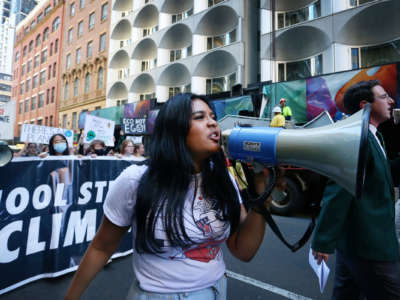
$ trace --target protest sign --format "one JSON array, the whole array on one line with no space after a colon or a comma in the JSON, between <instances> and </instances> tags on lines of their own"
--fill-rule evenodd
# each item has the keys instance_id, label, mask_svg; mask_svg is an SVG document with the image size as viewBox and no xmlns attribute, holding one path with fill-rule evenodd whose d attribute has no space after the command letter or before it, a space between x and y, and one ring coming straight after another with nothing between
<instances>
[{"instance_id":1,"label":"protest sign","mask_svg":"<svg viewBox=\"0 0 400 300\"><path fill-rule=\"evenodd\" d=\"M23 124L21 134L20 140L23 142L27 142L44 144L48 144L50 139L52 135L57 134L61 134L65 136L67 140L70 147L72 147L73 143L73 130L60 128L51 127L39 125L29 124Z\"/></svg>"},{"instance_id":2,"label":"protest sign","mask_svg":"<svg viewBox=\"0 0 400 300\"><path fill-rule=\"evenodd\" d=\"M77 159L52 157L51 159L23 158L16 158L10 163L0 169L0 213L0 260L0 268L2 272L0 283L0 295L33 281L43 278L54 277L76 270L88 246L101 222L103 214L103 205L108 191L119 174L130 165L137 162L112 158L102 159ZM130 254L132 250L132 233L128 232L124 237L114 257Z\"/></svg>"},{"instance_id":3,"label":"protest sign","mask_svg":"<svg viewBox=\"0 0 400 300\"><path fill-rule=\"evenodd\" d=\"M114 136L114 132L115 122L110 120L90 115L86 115L85 126L84 130L85 136L84 143L90 143L94 140L102 140L106 146L114 146L114 142L113 138Z\"/></svg>"},{"instance_id":4,"label":"protest sign","mask_svg":"<svg viewBox=\"0 0 400 300\"><path fill-rule=\"evenodd\" d=\"M146 118L122 118L121 123L121 128L125 134L141 135L146 134Z\"/></svg>"},{"instance_id":5,"label":"protest sign","mask_svg":"<svg viewBox=\"0 0 400 300\"><path fill-rule=\"evenodd\" d=\"M15 101L9 101L11 102L6 102L4 103L0 102L0 139L6 140L10 140L14 138L14 133L15 111Z\"/></svg>"},{"instance_id":6,"label":"protest sign","mask_svg":"<svg viewBox=\"0 0 400 300\"><path fill-rule=\"evenodd\" d=\"M127 136L126 139L130 140L135 144L142 144L143 142L143 136Z\"/></svg>"}]
</instances>

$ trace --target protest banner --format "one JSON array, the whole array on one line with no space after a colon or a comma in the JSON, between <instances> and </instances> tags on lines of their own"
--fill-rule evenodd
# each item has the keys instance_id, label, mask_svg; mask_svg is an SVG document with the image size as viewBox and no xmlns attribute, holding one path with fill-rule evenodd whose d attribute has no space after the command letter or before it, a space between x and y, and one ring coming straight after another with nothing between
<instances>
[{"instance_id":1,"label":"protest banner","mask_svg":"<svg viewBox=\"0 0 400 300\"><path fill-rule=\"evenodd\" d=\"M138 162L110 158L98 159L69 159L52 157L46 160L33 158L16 158L10 163L0 169L0 175L2 179L0 183L0 268L2 272L0 283L0 295L12 290L18 287L41 278L61 276L66 273L76 270L88 246L101 222L103 211L102 206L109 188L120 172L131 164ZM130 254L132 250L132 236L129 231L123 239L114 257Z\"/></svg>"},{"instance_id":2,"label":"protest banner","mask_svg":"<svg viewBox=\"0 0 400 300\"><path fill-rule=\"evenodd\" d=\"M9 102L0 102L0 139L5 140L10 140L14 138L14 133L15 111L15 101L11 101Z\"/></svg>"},{"instance_id":3,"label":"protest banner","mask_svg":"<svg viewBox=\"0 0 400 300\"><path fill-rule=\"evenodd\" d=\"M102 140L106 146L114 146L114 142L113 138L114 136L114 132L115 122L110 120L90 115L86 116L84 131L85 135L84 143L90 143L94 140Z\"/></svg>"},{"instance_id":4,"label":"protest banner","mask_svg":"<svg viewBox=\"0 0 400 300\"><path fill-rule=\"evenodd\" d=\"M121 123L121 129L123 130L124 134L141 135L145 134L147 133L146 128L146 118L122 118Z\"/></svg>"},{"instance_id":5,"label":"protest banner","mask_svg":"<svg viewBox=\"0 0 400 300\"><path fill-rule=\"evenodd\" d=\"M70 147L72 147L73 143L73 134L74 136L73 130L60 128L51 127L39 125L29 124L23 124L21 134L20 140L23 142L27 142L44 144L48 144L50 139L52 135L57 134L61 134L65 136L67 140Z\"/></svg>"}]
</instances>

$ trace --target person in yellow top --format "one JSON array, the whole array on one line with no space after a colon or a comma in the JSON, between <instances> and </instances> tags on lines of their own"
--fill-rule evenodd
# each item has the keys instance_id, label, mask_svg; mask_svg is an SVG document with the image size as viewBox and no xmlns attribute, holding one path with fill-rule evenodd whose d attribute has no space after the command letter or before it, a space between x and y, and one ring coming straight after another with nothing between
<instances>
[{"instance_id":1,"label":"person in yellow top","mask_svg":"<svg viewBox=\"0 0 400 300\"><path fill-rule=\"evenodd\" d=\"M277 106L273 108L273 110L274 116L270 123L270 127L285 127L285 118L281 113L281 108L278 106Z\"/></svg>"},{"instance_id":2,"label":"person in yellow top","mask_svg":"<svg viewBox=\"0 0 400 300\"><path fill-rule=\"evenodd\" d=\"M291 120L292 114L291 108L290 107L286 105L286 100L285 98L281 98L280 101L280 105L282 110L282 114L285 118L287 120Z\"/></svg>"}]
</instances>

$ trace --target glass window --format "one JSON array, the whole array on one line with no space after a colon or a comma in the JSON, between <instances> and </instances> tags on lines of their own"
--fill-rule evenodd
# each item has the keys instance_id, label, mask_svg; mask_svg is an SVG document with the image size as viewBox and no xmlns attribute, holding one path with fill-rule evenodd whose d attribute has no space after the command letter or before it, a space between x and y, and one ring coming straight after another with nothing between
<instances>
[{"instance_id":1,"label":"glass window","mask_svg":"<svg viewBox=\"0 0 400 300\"><path fill-rule=\"evenodd\" d=\"M77 119L77 112L73 112L72 115L72 129L76 129L77 125L76 127Z\"/></svg>"},{"instance_id":2,"label":"glass window","mask_svg":"<svg viewBox=\"0 0 400 300\"><path fill-rule=\"evenodd\" d=\"M83 33L83 21L80 21L78 24L78 29L77 34L79 38Z\"/></svg>"},{"instance_id":3,"label":"glass window","mask_svg":"<svg viewBox=\"0 0 400 300\"><path fill-rule=\"evenodd\" d=\"M35 45L35 47L38 47L39 46L41 42L41 38L40 33L38 36L37 34Z\"/></svg>"},{"instance_id":4,"label":"glass window","mask_svg":"<svg viewBox=\"0 0 400 300\"><path fill-rule=\"evenodd\" d=\"M93 29L95 24L95 14L94 12L90 14L89 17L89 29Z\"/></svg>"},{"instance_id":5,"label":"glass window","mask_svg":"<svg viewBox=\"0 0 400 300\"><path fill-rule=\"evenodd\" d=\"M25 65L26 64L22 65L21 72L22 77L25 73L26 67Z\"/></svg>"},{"instance_id":6,"label":"glass window","mask_svg":"<svg viewBox=\"0 0 400 300\"><path fill-rule=\"evenodd\" d=\"M46 70L44 70L40 72L40 85L43 85L45 83L46 75Z\"/></svg>"},{"instance_id":7,"label":"glass window","mask_svg":"<svg viewBox=\"0 0 400 300\"><path fill-rule=\"evenodd\" d=\"M92 56L92 50L93 46L92 48L93 43L91 40L89 43L88 41L87 48L87 58L91 58Z\"/></svg>"},{"instance_id":8,"label":"glass window","mask_svg":"<svg viewBox=\"0 0 400 300\"><path fill-rule=\"evenodd\" d=\"M24 82L20 84L20 94L21 96L24 92L25 86Z\"/></svg>"},{"instance_id":9,"label":"glass window","mask_svg":"<svg viewBox=\"0 0 400 300\"><path fill-rule=\"evenodd\" d=\"M34 75L32 81L32 88L36 88L38 85L38 75Z\"/></svg>"},{"instance_id":10,"label":"glass window","mask_svg":"<svg viewBox=\"0 0 400 300\"><path fill-rule=\"evenodd\" d=\"M36 96L33 96L31 99L31 110L37 109L36 108Z\"/></svg>"},{"instance_id":11,"label":"glass window","mask_svg":"<svg viewBox=\"0 0 400 300\"><path fill-rule=\"evenodd\" d=\"M25 108L24 112L29 112L29 99L25 100Z\"/></svg>"},{"instance_id":12,"label":"glass window","mask_svg":"<svg viewBox=\"0 0 400 300\"><path fill-rule=\"evenodd\" d=\"M103 21L107 19L108 15L108 3L106 3L102 5L101 10L101 21Z\"/></svg>"},{"instance_id":13,"label":"glass window","mask_svg":"<svg viewBox=\"0 0 400 300\"><path fill-rule=\"evenodd\" d=\"M43 13L40 13L37 18L37 23L38 23L42 20L43 16Z\"/></svg>"},{"instance_id":14,"label":"glass window","mask_svg":"<svg viewBox=\"0 0 400 300\"><path fill-rule=\"evenodd\" d=\"M278 66L278 81L285 81L285 64L283 63L279 63Z\"/></svg>"},{"instance_id":15,"label":"glass window","mask_svg":"<svg viewBox=\"0 0 400 300\"><path fill-rule=\"evenodd\" d=\"M53 65L53 77L56 77L56 69L57 65L56 61Z\"/></svg>"},{"instance_id":16,"label":"glass window","mask_svg":"<svg viewBox=\"0 0 400 300\"><path fill-rule=\"evenodd\" d=\"M58 51L59 40L57 38L55 41L54 52L57 53Z\"/></svg>"},{"instance_id":17,"label":"glass window","mask_svg":"<svg viewBox=\"0 0 400 300\"><path fill-rule=\"evenodd\" d=\"M45 10L44 13L45 16L49 14L51 10L51 6L49 5L48 5Z\"/></svg>"},{"instance_id":18,"label":"glass window","mask_svg":"<svg viewBox=\"0 0 400 300\"><path fill-rule=\"evenodd\" d=\"M19 52L17 51L15 55L15 61L16 63L19 59Z\"/></svg>"},{"instance_id":19,"label":"glass window","mask_svg":"<svg viewBox=\"0 0 400 300\"><path fill-rule=\"evenodd\" d=\"M34 43L32 39L29 44L29 51L30 53L33 49L33 47Z\"/></svg>"},{"instance_id":20,"label":"glass window","mask_svg":"<svg viewBox=\"0 0 400 300\"><path fill-rule=\"evenodd\" d=\"M76 51L76 64L79 64L81 60L81 48L78 48Z\"/></svg>"},{"instance_id":21,"label":"glass window","mask_svg":"<svg viewBox=\"0 0 400 300\"><path fill-rule=\"evenodd\" d=\"M68 31L68 43L71 43L72 42L73 34L73 28L70 28Z\"/></svg>"},{"instance_id":22,"label":"glass window","mask_svg":"<svg viewBox=\"0 0 400 300\"><path fill-rule=\"evenodd\" d=\"M293 80L305 78L310 77L312 76L311 69L311 61L312 60L308 59L303 61L291 62L286 64L286 80Z\"/></svg>"},{"instance_id":23,"label":"glass window","mask_svg":"<svg viewBox=\"0 0 400 300\"><path fill-rule=\"evenodd\" d=\"M27 46L24 46L23 49L23 56L24 58L27 54Z\"/></svg>"},{"instance_id":24,"label":"glass window","mask_svg":"<svg viewBox=\"0 0 400 300\"><path fill-rule=\"evenodd\" d=\"M49 126L53 126L53 116L50 116L49 122Z\"/></svg>"},{"instance_id":25,"label":"glass window","mask_svg":"<svg viewBox=\"0 0 400 300\"><path fill-rule=\"evenodd\" d=\"M70 83L66 82L64 88L64 100L67 100L69 97L69 84Z\"/></svg>"},{"instance_id":26,"label":"glass window","mask_svg":"<svg viewBox=\"0 0 400 300\"><path fill-rule=\"evenodd\" d=\"M79 83L79 79L77 78L75 78L74 85L74 92L73 96L76 97L78 96Z\"/></svg>"},{"instance_id":27,"label":"glass window","mask_svg":"<svg viewBox=\"0 0 400 300\"><path fill-rule=\"evenodd\" d=\"M48 80L50 80L51 76L51 71L52 65L49 65L48 68Z\"/></svg>"},{"instance_id":28,"label":"glass window","mask_svg":"<svg viewBox=\"0 0 400 300\"><path fill-rule=\"evenodd\" d=\"M46 92L46 104L48 105L50 102L50 89L47 89Z\"/></svg>"},{"instance_id":29,"label":"glass window","mask_svg":"<svg viewBox=\"0 0 400 300\"><path fill-rule=\"evenodd\" d=\"M91 77L90 73L87 73L85 77L85 94L88 94L90 89L90 81Z\"/></svg>"},{"instance_id":30,"label":"glass window","mask_svg":"<svg viewBox=\"0 0 400 300\"><path fill-rule=\"evenodd\" d=\"M105 50L106 44L106 33L104 33L100 35L99 44L99 52L101 52Z\"/></svg>"},{"instance_id":31,"label":"glass window","mask_svg":"<svg viewBox=\"0 0 400 300\"><path fill-rule=\"evenodd\" d=\"M69 53L66 57L66 69L69 69L70 68L71 60L71 56Z\"/></svg>"},{"instance_id":32,"label":"glass window","mask_svg":"<svg viewBox=\"0 0 400 300\"><path fill-rule=\"evenodd\" d=\"M36 55L34 58L34 68L38 67L39 65L39 55Z\"/></svg>"},{"instance_id":33,"label":"glass window","mask_svg":"<svg viewBox=\"0 0 400 300\"><path fill-rule=\"evenodd\" d=\"M80 8L80 9L84 8L85 4L85 0L80 0L80 6L79 4Z\"/></svg>"},{"instance_id":34,"label":"glass window","mask_svg":"<svg viewBox=\"0 0 400 300\"><path fill-rule=\"evenodd\" d=\"M102 89L103 87L103 80L104 74L103 74L104 72L102 67L100 67L98 71L97 85L97 89Z\"/></svg>"},{"instance_id":35,"label":"glass window","mask_svg":"<svg viewBox=\"0 0 400 300\"><path fill-rule=\"evenodd\" d=\"M65 114L64 113L63 118L62 124L63 128L66 128L67 126L67 114Z\"/></svg>"},{"instance_id":36,"label":"glass window","mask_svg":"<svg viewBox=\"0 0 400 300\"><path fill-rule=\"evenodd\" d=\"M70 17L73 17L75 14L75 3L71 3L70 8Z\"/></svg>"},{"instance_id":37,"label":"glass window","mask_svg":"<svg viewBox=\"0 0 400 300\"><path fill-rule=\"evenodd\" d=\"M25 92L27 92L31 89L30 88L31 79L27 79L26 82Z\"/></svg>"},{"instance_id":38,"label":"glass window","mask_svg":"<svg viewBox=\"0 0 400 300\"><path fill-rule=\"evenodd\" d=\"M39 108L43 107L44 103L44 93L40 93L42 94L39 94L38 108Z\"/></svg>"},{"instance_id":39,"label":"glass window","mask_svg":"<svg viewBox=\"0 0 400 300\"><path fill-rule=\"evenodd\" d=\"M55 97L55 87L52 87L51 90L51 103L54 103Z\"/></svg>"},{"instance_id":40,"label":"glass window","mask_svg":"<svg viewBox=\"0 0 400 300\"><path fill-rule=\"evenodd\" d=\"M19 114L22 114L23 112L23 106L24 102L19 102Z\"/></svg>"},{"instance_id":41,"label":"glass window","mask_svg":"<svg viewBox=\"0 0 400 300\"><path fill-rule=\"evenodd\" d=\"M366 47L360 48L361 68L367 67L384 64L400 61L400 39L395 41L375 46Z\"/></svg>"},{"instance_id":42,"label":"glass window","mask_svg":"<svg viewBox=\"0 0 400 300\"><path fill-rule=\"evenodd\" d=\"M41 57L41 63L43 63L47 61L47 49L43 51L42 50Z\"/></svg>"},{"instance_id":43,"label":"glass window","mask_svg":"<svg viewBox=\"0 0 400 300\"><path fill-rule=\"evenodd\" d=\"M52 32L56 31L59 27L60 25L60 17L55 17L57 18L53 21L52 26Z\"/></svg>"},{"instance_id":44,"label":"glass window","mask_svg":"<svg viewBox=\"0 0 400 300\"><path fill-rule=\"evenodd\" d=\"M44 30L43 35L43 41L44 41L48 40L49 36L49 33L50 31L48 27Z\"/></svg>"}]
</instances>

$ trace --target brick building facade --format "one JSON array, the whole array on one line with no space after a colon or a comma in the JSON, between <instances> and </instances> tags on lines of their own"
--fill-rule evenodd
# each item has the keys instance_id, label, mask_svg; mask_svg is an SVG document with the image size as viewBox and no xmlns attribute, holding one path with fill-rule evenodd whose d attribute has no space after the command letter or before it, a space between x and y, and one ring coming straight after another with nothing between
<instances>
[{"instance_id":1,"label":"brick building facade","mask_svg":"<svg viewBox=\"0 0 400 300\"><path fill-rule=\"evenodd\" d=\"M90 0L76 0L67 2L64 12L65 25L64 30L63 48L61 72L62 86L60 97L59 120L59 126L64 128L77 129L78 127L79 116L81 112L88 111L105 107L106 101L105 95L107 72L107 60L109 37L108 35L110 23L111 0L98 1Z\"/></svg>"},{"instance_id":2,"label":"brick building facade","mask_svg":"<svg viewBox=\"0 0 400 300\"><path fill-rule=\"evenodd\" d=\"M16 40L14 48L14 61L12 98L16 103L16 122L14 132L15 136L20 136L21 124L26 123L50 126L56 126L58 123L58 106L59 100L58 93L60 86L60 68L63 25L63 20L64 0L46 0L39 3L22 22L18 24L16 31Z\"/></svg>"}]
</instances>

